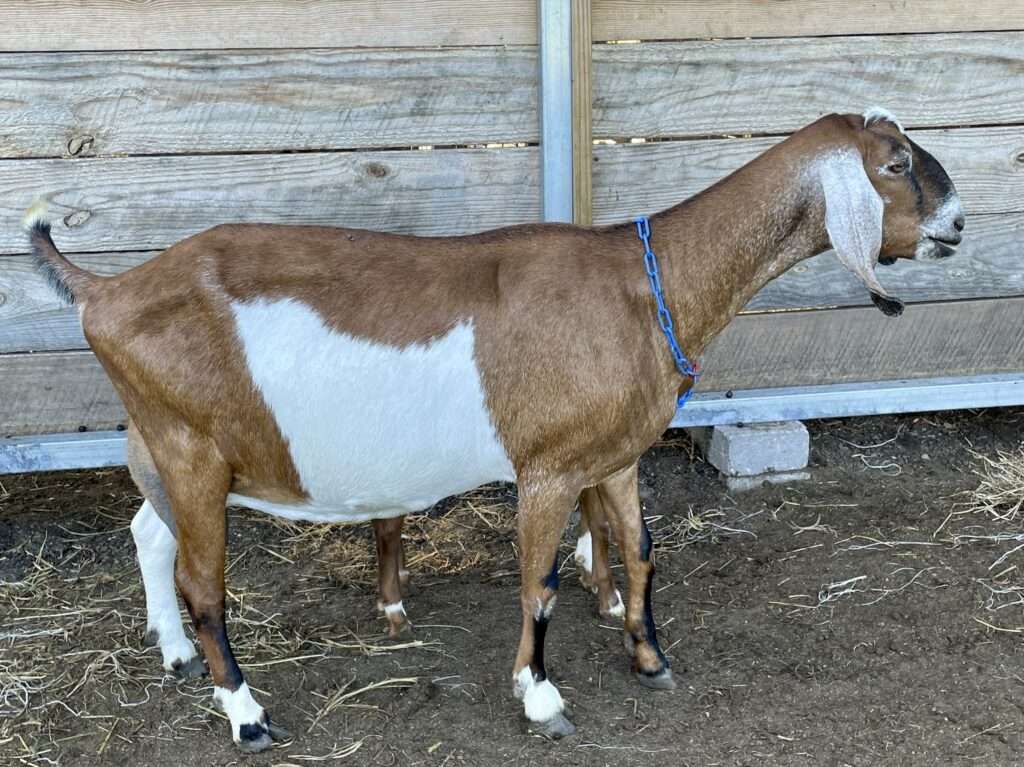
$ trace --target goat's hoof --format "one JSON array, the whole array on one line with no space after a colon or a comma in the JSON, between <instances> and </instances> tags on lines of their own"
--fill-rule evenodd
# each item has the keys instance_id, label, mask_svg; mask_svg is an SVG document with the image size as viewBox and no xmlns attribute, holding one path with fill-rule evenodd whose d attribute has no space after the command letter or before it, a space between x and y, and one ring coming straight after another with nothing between
<instances>
[{"instance_id":1,"label":"goat's hoof","mask_svg":"<svg viewBox=\"0 0 1024 767\"><path fill-rule=\"evenodd\" d=\"M249 753L258 753L271 747L273 742L287 740L293 736L284 728L272 723L268 715L264 714L264 722L260 723L242 724L239 730L239 739L237 743L240 750Z\"/></svg>"},{"instance_id":2,"label":"goat's hoof","mask_svg":"<svg viewBox=\"0 0 1024 767\"><path fill-rule=\"evenodd\" d=\"M146 648L156 647L159 643L159 632L155 629L148 629L145 633L142 642L142 646Z\"/></svg>"},{"instance_id":3,"label":"goat's hoof","mask_svg":"<svg viewBox=\"0 0 1024 767\"><path fill-rule=\"evenodd\" d=\"M202 659L198 654L186 661L175 661L172 665L173 672L179 679L187 679L198 678L206 675L207 671L204 663Z\"/></svg>"},{"instance_id":4,"label":"goat's hoof","mask_svg":"<svg viewBox=\"0 0 1024 767\"><path fill-rule=\"evenodd\" d=\"M654 673L649 673L641 671L635 672L638 680L641 685L656 690L672 690L676 689L677 685L674 679L672 672L669 668L664 668L659 671Z\"/></svg>"},{"instance_id":5,"label":"goat's hoof","mask_svg":"<svg viewBox=\"0 0 1024 767\"><path fill-rule=\"evenodd\" d=\"M623 620L625 615L625 608L620 593L616 589L613 599L608 599L604 608L599 609L599 613L602 619L619 622Z\"/></svg>"},{"instance_id":6,"label":"goat's hoof","mask_svg":"<svg viewBox=\"0 0 1024 767\"><path fill-rule=\"evenodd\" d=\"M575 734L576 728L563 713L557 713L554 717L543 722L538 722L530 721L528 726L530 732L534 733L553 740L557 740Z\"/></svg>"},{"instance_id":7,"label":"goat's hoof","mask_svg":"<svg viewBox=\"0 0 1024 767\"><path fill-rule=\"evenodd\" d=\"M390 639L398 639L406 635L411 635L413 630L412 624L408 620L404 620L400 623L390 623L388 635Z\"/></svg>"}]
</instances>

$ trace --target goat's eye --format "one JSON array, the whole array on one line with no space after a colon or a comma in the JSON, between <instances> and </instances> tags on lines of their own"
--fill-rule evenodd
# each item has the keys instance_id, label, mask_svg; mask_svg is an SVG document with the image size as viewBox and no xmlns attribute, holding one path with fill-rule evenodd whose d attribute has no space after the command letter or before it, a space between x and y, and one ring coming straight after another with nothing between
<instances>
[{"instance_id":1,"label":"goat's eye","mask_svg":"<svg viewBox=\"0 0 1024 767\"><path fill-rule=\"evenodd\" d=\"M903 174L908 169L909 165L905 160L898 160L886 166L886 170L894 174Z\"/></svg>"}]
</instances>

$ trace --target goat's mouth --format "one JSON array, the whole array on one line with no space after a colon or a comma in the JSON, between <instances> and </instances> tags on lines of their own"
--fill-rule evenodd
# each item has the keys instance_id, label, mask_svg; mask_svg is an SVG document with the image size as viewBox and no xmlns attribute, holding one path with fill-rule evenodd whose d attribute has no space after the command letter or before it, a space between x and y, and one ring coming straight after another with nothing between
<instances>
[{"instance_id":1,"label":"goat's mouth","mask_svg":"<svg viewBox=\"0 0 1024 767\"><path fill-rule=\"evenodd\" d=\"M932 236L927 236L922 239L917 248L915 255L915 259L926 261L942 260L950 257L956 254L960 240L947 240Z\"/></svg>"}]
</instances>

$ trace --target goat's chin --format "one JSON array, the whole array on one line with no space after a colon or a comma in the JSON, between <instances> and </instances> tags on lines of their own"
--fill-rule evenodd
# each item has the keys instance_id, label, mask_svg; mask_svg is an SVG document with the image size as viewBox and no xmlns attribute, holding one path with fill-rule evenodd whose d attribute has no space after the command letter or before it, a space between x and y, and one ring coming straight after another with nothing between
<instances>
[{"instance_id":1,"label":"goat's chin","mask_svg":"<svg viewBox=\"0 0 1024 767\"><path fill-rule=\"evenodd\" d=\"M914 256L915 260L924 261L937 261L945 259L955 255L957 251L956 247L950 245L930 238L926 238L919 242Z\"/></svg>"}]
</instances>

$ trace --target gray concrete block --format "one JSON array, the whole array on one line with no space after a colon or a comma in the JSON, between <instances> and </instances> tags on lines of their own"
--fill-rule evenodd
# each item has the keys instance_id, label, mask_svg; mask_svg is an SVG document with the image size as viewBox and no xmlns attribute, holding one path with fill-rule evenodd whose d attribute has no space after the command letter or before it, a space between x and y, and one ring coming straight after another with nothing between
<instances>
[{"instance_id":1,"label":"gray concrete block","mask_svg":"<svg viewBox=\"0 0 1024 767\"><path fill-rule=\"evenodd\" d=\"M809 435L805 426L799 421L790 421L736 426L718 426L690 430L692 435L708 461L728 477L747 477L780 472L792 472L806 467L809 459Z\"/></svg>"}]
</instances>

